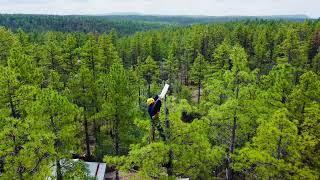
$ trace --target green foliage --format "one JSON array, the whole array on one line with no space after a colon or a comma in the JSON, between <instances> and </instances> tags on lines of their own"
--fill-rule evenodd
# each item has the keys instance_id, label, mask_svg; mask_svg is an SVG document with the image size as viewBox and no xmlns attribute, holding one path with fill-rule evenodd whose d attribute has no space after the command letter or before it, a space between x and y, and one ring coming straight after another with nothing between
<instances>
[{"instance_id":1,"label":"green foliage","mask_svg":"<svg viewBox=\"0 0 320 180\"><path fill-rule=\"evenodd\" d=\"M213 62L215 67L213 68L217 71L224 69L222 70L230 70L232 67L230 56L231 46L227 43L229 42L225 41L221 43L216 49L213 56L214 58L214 62Z\"/></svg>"},{"instance_id":2,"label":"green foliage","mask_svg":"<svg viewBox=\"0 0 320 180\"><path fill-rule=\"evenodd\" d=\"M176 58L172 52L170 52L168 56L168 58L164 63L164 68L167 78L171 84L172 83L175 82L175 78L179 77L178 76L178 69L177 65L178 66Z\"/></svg>"},{"instance_id":3,"label":"green foliage","mask_svg":"<svg viewBox=\"0 0 320 180\"><path fill-rule=\"evenodd\" d=\"M151 85L153 82L157 82L160 78L160 71L159 67L154 59L150 56L148 56L144 63L139 65L139 73L141 73L140 75L142 76L147 83L148 87L148 96L150 97L152 96L151 91Z\"/></svg>"},{"instance_id":4,"label":"green foliage","mask_svg":"<svg viewBox=\"0 0 320 180\"><path fill-rule=\"evenodd\" d=\"M8 117L9 118L1 119L1 124L0 143L1 141L0 150L0 156L5 158L4 172L2 176L5 179L16 179L20 178L33 179L42 179L46 177L50 172L50 168L49 164L52 160L51 156L55 154L53 146L54 142L54 138L53 134L49 133L44 129L38 129L34 128L33 120L29 119L22 120Z\"/></svg>"},{"instance_id":5,"label":"green foliage","mask_svg":"<svg viewBox=\"0 0 320 180\"><path fill-rule=\"evenodd\" d=\"M61 55L62 49L58 41L58 35L52 32L49 32L44 35L45 44L44 45L44 54L45 58L41 60L43 60L43 62L41 62L42 66L46 67L46 70L49 70L62 71L62 57Z\"/></svg>"},{"instance_id":6,"label":"green foliage","mask_svg":"<svg viewBox=\"0 0 320 180\"><path fill-rule=\"evenodd\" d=\"M67 161L63 161L63 165L64 169L62 169L64 175L64 179L71 180L95 180L96 178L90 176L90 173L87 166L84 162L80 161L69 160Z\"/></svg>"},{"instance_id":7,"label":"green foliage","mask_svg":"<svg viewBox=\"0 0 320 180\"><path fill-rule=\"evenodd\" d=\"M70 103L67 98L60 95L56 92L50 89L46 89L39 95L37 99L27 111L28 117L34 121L34 126L42 130L45 126L52 133L57 137L54 138L56 142L55 147L59 157L63 157L68 154L68 152L73 150L77 150L75 146L77 142L75 137L79 129L79 122L77 118L79 111L76 106Z\"/></svg>"},{"instance_id":8,"label":"green foliage","mask_svg":"<svg viewBox=\"0 0 320 180\"><path fill-rule=\"evenodd\" d=\"M141 32L128 36L122 34L145 28L119 21L113 31L111 26L106 27L103 17L70 17L14 15L0 15L0 22L7 17L28 19L27 24L35 18L52 19L52 22L42 21L50 25L34 30L12 32L0 27L0 167L1 179L44 179L52 175L52 166L56 165L57 173L53 175L58 179L88 179L88 172L83 162L71 160L72 155L85 155L84 159L92 161L104 161L117 170L127 171L131 175L147 179L173 179L177 177L188 177L192 179L318 179L320 166L319 135L320 108L319 49L319 20L307 21L303 23L293 22L258 20L254 21L222 23L213 25L196 25L178 28L174 27L150 32ZM166 140L159 139L158 131L154 142L150 142L150 129L151 121L147 110L146 99L160 93L164 83L171 84L166 99L162 99L162 106L159 117L159 124L164 130ZM89 33L63 32L39 32L51 27L59 20L71 22L63 28L55 24L53 30L70 31L70 27L79 30L74 22L84 22L84 32L90 31L86 25L90 19L90 29L98 29ZM149 18L129 16L129 19ZM118 28L130 26L128 30ZM194 103L197 94L198 105ZM161 16L151 18L161 20ZM187 16L180 18L189 21ZM171 17L162 17L167 21ZM106 31L110 34L98 34ZM22 23L20 19L15 24ZM111 16L116 19L123 18Z\"/></svg>"},{"instance_id":9,"label":"green foliage","mask_svg":"<svg viewBox=\"0 0 320 180\"><path fill-rule=\"evenodd\" d=\"M98 43L97 43L95 35L93 33L89 33L87 38L88 38L83 47L81 51L81 60L84 65L90 70L93 75L93 76L95 79L98 72L99 72L101 63L101 59L99 55Z\"/></svg>"},{"instance_id":10,"label":"green foliage","mask_svg":"<svg viewBox=\"0 0 320 180\"><path fill-rule=\"evenodd\" d=\"M80 50L78 47L78 44L76 36L72 34L68 34L64 41L63 40L62 47L63 65L63 69L66 71L65 76L67 76L71 74L71 73L75 73L78 70L79 66L78 59L79 61L80 53L79 54ZM67 79L70 77L64 77Z\"/></svg>"},{"instance_id":11,"label":"green foliage","mask_svg":"<svg viewBox=\"0 0 320 180\"><path fill-rule=\"evenodd\" d=\"M10 50L13 46L16 40L14 35L9 31L2 27L0 27L0 60L0 65L6 65L7 63L7 59L9 55Z\"/></svg>"},{"instance_id":12,"label":"green foliage","mask_svg":"<svg viewBox=\"0 0 320 180\"><path fill-rule=\"evenodd\" d=\"M313 61L312 66L313 71L319 74L320 70L320 64L319 66L320 62L320 53L319 53L314 57Z\"/></svg>"},{"instance_id":13,"label":"green foliage","mask_svg":"<svg viewBox=\"0 0 320 180\"><path fill-rule=\"evenodd\" d=\"M197 84L202 81L207 73L208 65L205 59L204 60L204 56L199 53L193 64L191 68L191 76L192 78L195 82Z\"/></svg>"},{"instance_id":14,"label":"green foliage","mask_svg":"<svg viewBox=\"0 0 320 180\"><path fill-rule=\"evenodd\" d=\"M223 150L219 147L211 147L208 138L208 127L206 121L200 121L189 124L184 123L180 120L182 111L192 107L187 102L183 102L180 104L169 108L175 112L169 116L170 121L172 128L170 129L171 135L168 143L159 142L155 142L147 145L141 144L132 145L129 153L127 157L122 156L116 157L105 156L104 161L115 166L117 166L124 170L130 170L139 169L139 171L142 175L156 178L160 178L167 175L166 172L166 166L169 160L169 150L173 150L173 171L175 176L183 176L195 178L207 178L213 174L211 170L218 166L222 161L224 154ZM148 136L147 132L144 136Z\"/></svg>"},{"instance_id":15,"label":"green foliage","mask_svg":"<svg viewBox=\"0 0 320 180\"><path fill-rule=\"evenodd\" d=\"M160 73L159 68L157 64L151 56L148 56L144 63L141 66L141 71L143 78L148 82L146 83L150 84L154 81L157 81L159 78Z\"/></svg>"},{"instance_id":16,"label":"green foliage","mask_svg":"<svg viewBox=\"0 0 320 180\"><path fill-rule=\"evenodd\" d=\"M0 14L0 25L7 27L13 30L17 30L20 28L28 32L34 32L39 33L49 31L72 32L84 32L82 33L95 32L104 33L111 32L115 29L122 35L132 34L138 31L145 31L155 29L157 29L168 26L167 24L162 22L152 22L152 20L145 20L135 19L138 17L122 16L82 16L67 16L45 15L32 15L4 14ZM183 19L179 21L183 21Z\"/></svg>"},{"instance_id":17,"label":"green foliage","mask_svg":"<svg viewBox=\"0 0 320 180\"><path fill-rule=\"evenodd\" d=\"M68 84L68 89L70 96L72 102L76 104L80 107L83 107L86 111L90 112L90 109L92 112L92 100L94 95L94 91L95 85L94 79L89 69L84 66L81 66L78 73L72 77Z\"/></svg>"},{"instance_id":18,"label":"green foliage","mask_svg":"<svg viewBox=\"0 0 320 180\"><path fill-rule=\"evenodd\" d=\"M113 41L111 36L109 36L103 35L99 37L99 46L101 50L100 51L100 56L102 60L101 67L102 71L105 73L107 73L110 67L115 61L119 61L119 57L117 52L114 46L112 41Z\"/></svg>"},{"instance_id":19,"label":"green foliage","mask_svg":"<svg viewBox=\"0 0 320 180\"><path fill-rule=\"evenodd\" d=\"M27 109L28 117L31 121L36 131L40 132L44 130L52 136L54 152L50 154L58 163L62 158L70 158L72 152L78 152L78 144L77 133L79 132L80 124L77 118L79 111L76 106L70 103L67 98L60 95L56 92L50 89L45 89L40 94L31 106ZM58 177L62 173L61 169L57 168Z\"/></svg>"},{"instance_id":20,"label":"green foliage","mask_svg":"<svg viewBox=\"0 0 320 180\"><path fill-rule=\"evenodd\" d=\"M186 86L182 86L180 92L178 94L178 98L181 99L185 99L189 101L191 101L192 95L192 91Z\"/></svg>"},{"instance_id":21,"label":"green foliage","mask_svg":"<svg viewBox=\"0 0 320 180\"><path fill-rule=\"evenodd\" d=\"M13 45L15 46L10 50L10 52L7 63L9 68L10 66L18 75L17 79L18 78L21 83L26 84L37 86L39 86L42 82L44 78L41 69L37 67L31 56L26 53L22 47L22 45L18 43L17 43Z\"/></svg>"},{"instance_id":22,"label":"green foliage","mask_svg":"<svg viewBox=\"0 0 320 180\"><path fill-rule=\"evenodd\" d=\"M237 161L234 165L234 169L244 171L253 177L255 176L265 178L278 178L287 179L294 178L313 179L317 177L316 172L314 172L305 166L300 167L301 165L301 157L299 153L299 140L297 128L295 124L289 121L288 116L288 111L285 109L281 109L276 111L269 121L262 123L257 130L257 134L253 141L252 145L239 151L239 156L237 157Z\"/></svg>"},{"instance_id":23,"label":"green foliage","mask_svg":"<svg viewBox=\"0 0 320 180\"><path fill-rule=\"evenodd\" d=\"M133 127L132 117L134 114L135 109L134 104L134 98L129 81L127 74L123 66L118 59L110 68L110 72L106 78L106 82L108 82L106 90L108 92L107 94L101 110L97 115L97 118L100 119L103 123L102 129L104 130L103 133L109 133L111 138L112 146L113 146L112 153L118 155L123 152L123 148L124 144L120 143L123 141L133 139L130 136L130 132L133 133L132 125Z\"/></svg>"}]
</instances>

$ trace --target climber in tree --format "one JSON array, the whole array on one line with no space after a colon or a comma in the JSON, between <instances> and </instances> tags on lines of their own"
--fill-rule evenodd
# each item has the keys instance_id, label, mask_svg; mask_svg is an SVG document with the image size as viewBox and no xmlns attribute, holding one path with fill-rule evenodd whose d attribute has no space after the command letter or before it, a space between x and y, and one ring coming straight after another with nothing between
<instances>
[{"instance_id":1,"label":"climber in tree","mask_svg":"<svg viewBox=\"0 0 320 180\"><path fill-rule=\"evenodd\" d=\"M158 95L157 95L153 98L151 98L147 99L148 111L149 114L151 119L151 138L153 142L155 139L155 126L159 132L160 135L163 140L165 140L165 137L163 129L161 126L161 121L160 123L159 115L161 107L162 102Z\"/></svg>"}]
</instances>

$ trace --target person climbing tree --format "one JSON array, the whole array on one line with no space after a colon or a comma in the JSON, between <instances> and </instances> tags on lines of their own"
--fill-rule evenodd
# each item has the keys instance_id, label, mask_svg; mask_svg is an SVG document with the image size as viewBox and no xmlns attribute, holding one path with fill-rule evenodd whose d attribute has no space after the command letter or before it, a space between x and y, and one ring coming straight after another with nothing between
<instances>
[{"instance_id":1,"label":"person climbing tree","mask_svg":"<svg viewBox=\"0 0 320 180\"><path fill-rule=\"evenodd\" d=\"M149 114L151 119L151 140L154 141L155 139L155 126L159 132L160 135L163 140L165 140L165 137L163 129L161 125L160 119L159 116L160 111L162 103L161 100L157 94L154 98L151 98L147 99L148 111Z\"/></svg>"}]
</instances>

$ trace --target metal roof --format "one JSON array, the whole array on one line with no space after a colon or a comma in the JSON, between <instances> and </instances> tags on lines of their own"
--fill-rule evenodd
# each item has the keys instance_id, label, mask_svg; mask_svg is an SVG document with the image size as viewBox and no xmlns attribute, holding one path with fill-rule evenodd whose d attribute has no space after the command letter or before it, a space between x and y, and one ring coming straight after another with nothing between
<instances>
[{"instance_id":1,"label":"metal roof","mask_svg":"<svg viewBox=\"0 0 320 180\"><path fill-rule=\"evenodd\" d=\"M90 176L98 178L96 179L98 180L104 180L105 173L106 169L106 165L105 163L93 162L84 162L88 165L89 173L90 171Z\"/></svg>"},{"instance_id":2,"label":"metal roof","mask_svg":"<svg viewBox=\"0 0 320 180\"><path fill-rule=\"evenodd\" d=\"M83 162L86 164L89 171L89 175L92 177L94 177L98 180L104 180L105 178L106 167L106 163L94 162ZM55 176L56 174L56 168L55 164L52 168L52 176ZM53 178L49 177L48 176L47 180L51 180ZM79 159L73 159L73 161L79 161ZM63 160L60 160L60 162L63 162Z\"/></svg>"}]
</instances>

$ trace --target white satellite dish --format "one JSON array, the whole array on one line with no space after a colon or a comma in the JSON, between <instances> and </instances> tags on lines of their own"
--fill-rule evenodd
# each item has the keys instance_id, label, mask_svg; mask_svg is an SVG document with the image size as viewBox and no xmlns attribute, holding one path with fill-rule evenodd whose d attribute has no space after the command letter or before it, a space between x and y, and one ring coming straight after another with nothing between
<instances>
[{"instance_id":1,"label":"white satellite dish","mask_svg":"<svg viewBox=\"0 0 320 180\"><path fill-rule=\"evenodd\" d=\"M166 83L164 87L162 90L161 94L158 96L162 99L163 99L168 91L169 87L168 83L167 85Z\"/></svg>"}]
</instances>

